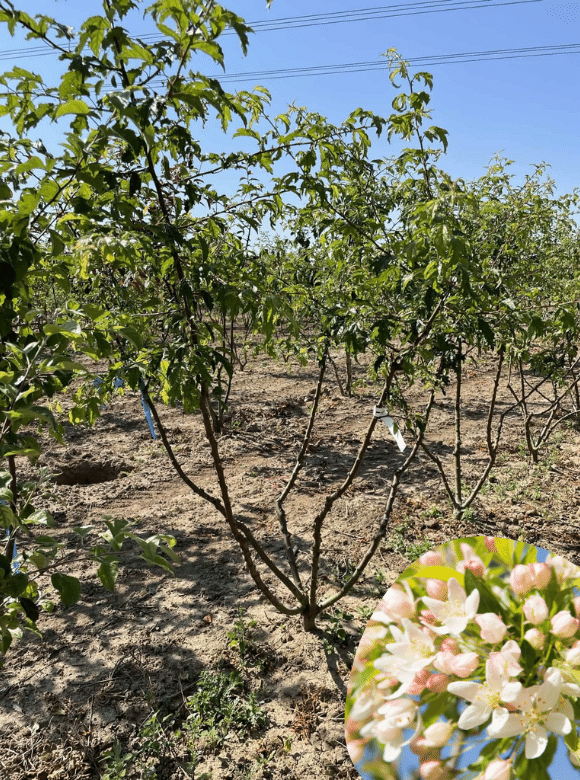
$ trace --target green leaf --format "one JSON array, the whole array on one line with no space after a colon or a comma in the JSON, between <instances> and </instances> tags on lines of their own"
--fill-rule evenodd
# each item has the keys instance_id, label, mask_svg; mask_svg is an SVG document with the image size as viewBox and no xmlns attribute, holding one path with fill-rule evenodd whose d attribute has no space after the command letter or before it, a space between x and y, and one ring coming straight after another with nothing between
<instances>
[{"instance_id":1,"label":"green leaf","mask_svg":"<svg viewBox=\"0 0 580 780\"><path fill-rule=\"evenodd\" d=\"M474 590L478 590L480 597L480 602L477 610L479 614L491 613L501 615L504 622L508 622L509 618L506 609L496 597L484 580L475 576L468 568L465 573L465 587L467 596Z\"/></svg>"},{"instance_id":2,"label":"green leaf","mask_svg":"<svg viewBox=\"0 0 580 780\"><path fill-rule=\"evenodd\" d=\"M498 555L504 563L511 567L513 562L513 557L515 550L516 542L510 539L499 537L495 537L495 547Z\"/></svg>"},{"instance_id":3,"label":"green leaf","mask_svg":"<svg viewBox=\"0 0 580 780\"><path fill-rule=\"evenodd\" d=\"M23 609L28 619L35 623L38 620L40 612L36 604L30 599L26 597L20 597L19 602Z\"/></svg>"},{"instance_id":4,"label":"green leaf","mask_svg":"<svg viewBox=\"0 0 580 780\"><path fill-rule=\"evenodd\" d=\"M460 585L464 586L465 580L465 576L451 567L445 566L424 566L420 565L413 573L412 577L420 577L440 579L440 580L447 581L452 578L454 578L458 581ZM407 578L402 575L397 581L402 580Z\"/></svg>"},{"instance_id":5,"label":"green leaf","mask_svg":"<svg viewBox=\"0 0 580 780\"><path fill-rule=\"evenodd\" d=\"M97 573L101 582L105 588L111 591L114 591L115 584L118 574L118 561L113 560L111 561L103 561L98 568Z\"/></svg>"},{"instance_id":6,"label":"green leaf","mask_svg":"<svg viewBox=\"0 0 580 780\"><path fill-rule=\"evenodd\" d=\"M74 99L59 105L55 113L54 118L57 119L63 116L72 114L77 115L84 115L88 114L92 111L87 104L82 100L78 99Z\"/></svg>"},{"instance_id":7,"label":"green leaf","mask_svg":"<svg viewBox=\"0 0 580 780\"><path fill-rule=\"evenodd\" d=\"M77 578L57 572L54 572L51 577L52 586L58 591L62 604L67 607L74 605L80 599L81 591L81 584Z\"/></svg>"},{"instance_id":8,"label":"green leaf","mask_svg":"<svg viewBox=\"0 0 580 780\"><path fill-rule=\"evenodd\" d=\"M63 334L75 338L81 337L82 333L80 325L76 322L72 321L67 321L67 322L44 326L44 331L45 335Z\"/></svg>"}]
</instances>

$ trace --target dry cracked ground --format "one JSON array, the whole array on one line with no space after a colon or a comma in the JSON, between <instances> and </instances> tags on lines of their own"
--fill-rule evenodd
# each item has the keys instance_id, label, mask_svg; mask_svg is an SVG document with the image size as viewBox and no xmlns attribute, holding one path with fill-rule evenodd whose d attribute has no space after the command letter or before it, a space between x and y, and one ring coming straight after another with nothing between
<instances>
[{"instance_id":1,"label":"dry cracked ground","mask_svg":"<svg viewBox=\"0 0 580 780\"><path fill-rule=\"evenodd\" d=\"M79 561L69 570L83 579L82 597L76 606L40 616L41 639L29 632L15 642L0 673L0 778L54 780L140 778L214 780L336 778L358 778L346 751L343 728L344 700L353 654L377 599L413 559L429 548L453 538L485 534L519 538L580 563L580 431L570 423L562 423L534 466L524 452L521 415L508 415L497 466L473 508L462 521L455 521L433 463L421 454L401 488L386 537L361 582L320 625L318 634L304 634L298 618L281 616L258 594L220 514L190 491L173 470L159 440L152 441L137 392L115 394L93 428L66 425L66 447L48 441L42 463L57 475L47 504L55 519L55 532L79 551ZM256 358L237 374L220 447L236 511L276 559L284 556L273 505L292 469L306 427L316 380L316 368ZM298 550L298 565L308 570L311 521L329 490L345 477L371 416L377 389L361 381L351 398L342 396L332 373L323 389L320 412L304 468L286 506ZM328 517L323 536L322 592L330 592L347 576L366 549L382 515L393 470L401 457L385 426L377 428L360 476ZM135 520L139 534L172 533L180 561L175 576L147 566L134 550L124 557L114 594L103 588L71 527L90 525L103 530L103 515ZM216 493L214 474L199 417L158 406L181 466L204 488ZM483 433L493 365L474 366L464 386L466 402L463 437L468 483L485 460ZM454 435L451 396L437 395L429 440L449 467ZM52 593L48 575L39 579L47 597ZM24 461L18 463L22 478L34 470ZM500 392L498 409L509 402L505 389ZM339 372L345 367L336 355Z\"/></svg>"}]
</instances>

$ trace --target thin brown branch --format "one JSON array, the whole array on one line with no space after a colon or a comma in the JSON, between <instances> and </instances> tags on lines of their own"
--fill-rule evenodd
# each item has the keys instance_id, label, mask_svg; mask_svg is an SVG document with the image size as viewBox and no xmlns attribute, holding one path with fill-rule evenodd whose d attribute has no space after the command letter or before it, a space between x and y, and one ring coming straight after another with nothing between
<instances>
[{"instance_id":1,"label":"thin brown branch","mask_svg":"<svg viewBox=\"0 0 580 780\"><path fill-rule=\"evenodd\" d=\"M185 484L197 495L210 503L225 517L226 511L222 503L219 499L208 493L202 488L195 484L185 473L176 458L171 445L168 439L166 430L160 419L158 412L144 383L140 381L140 389L146 403L150 408L161 437L164 447L175 470Z\"/></svg>"},{"instance_id":2,"label":"thin brown branch","mask_svg":"<svg viewBox=\"0 0 580 780\"><path fill-rule=\"evenodd\" d=\"M323 601L318 607L318 613L322 612L345 596L352 589L363 573L385 535L402 476L408 469L415 457L423 439L433 404L435 392L433 387L425 412L424 424L410 453L403 463L396 471L393 477L386 507L379 528L361 561L350 578L337 593Z\"/></svg>"},{"instance_id":3,"label":"thin brown branch","mask_svg":"<svg viewBox=\"0 0 580 780\"><path fill-rule=\"evenodd\" d=\"M303 587L297 567L295 554L291 544L291 535L288 530L286 514L283 504L294 485L303 465L304 460L310 441L319 404L326 367L328 352L328 344L327 342L320 364L318 380L308 425L293 471L284 489L276 501L277 516L282 533L287 557L294 581L298 587Z\"/></svg>"}]
</instances>

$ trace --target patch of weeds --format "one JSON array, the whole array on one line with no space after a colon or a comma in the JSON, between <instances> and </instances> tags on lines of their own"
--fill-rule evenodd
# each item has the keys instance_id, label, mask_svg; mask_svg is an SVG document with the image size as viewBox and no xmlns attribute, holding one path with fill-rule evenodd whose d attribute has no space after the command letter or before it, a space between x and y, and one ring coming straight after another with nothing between
<instances>
[{"instance_id":1,"label":"patch of weeds","mask_svg":"<svg viewBox=\"0 0 580 780\"><path fill-rule=\"evenodd\" d=\"M402 555L412 560L416 559L426 552L432 549L432 543L426 540L416 543L405 539L404 534L409 527L409 523L402 523L394 528L388 540L393 551Z\"/></svg>"},{"instance_id":2,"label":"patch of weeds","mask_svg":"<svg viewBox=\"0 0 580 780\"><path fill-rule=\"evenodd\" d=\"M141 780L154 780L158 777L157 766L163 762L167 753L173 746L171 739L167 737L163 728L165 724L171 726L174 721L174 715L170 714L162 717L159 712L155 712L143 723L134 742L136 747L125 753L120 742L116 740L113 746L102 753L101 760L105 764L103 768L102 780L120 780L137 777Z\"/></svg>"},{"instance_id":3,"label":"patch of weeds","mask_svg":"<svg viewBox=\"0 0 580 780\"><path fill-rule=\"evenodd\" d=\"M244 618L246 611L242 606L238 606L238 618L233 625L232 629L227 632L228 642L228 646L233 649L237 650L242 658L246 657L253 647L251 635L251 630L256 624L256 620L250 620L246 623Z\"/></svg>"},{"instance_id":4,"label":"patch of weeds","mask_svg":"<svg viewBox=\"0 0 580 780\"><path fill-rule=\"evenodd\" d=\"M361 623L366 624L370 619L375 610L369 606L360 606L357 611L357 616Z\"/></svg>"},{"instance_id":5,"label":"patch of weeds","mask_svg":"<svg viewBox=\"0 0 580 780\"><path fill-rule=\"evenodd\" d=\"M473 522L477 519L477 515L474 509L470 506L463 511L462 515L462 519L467 522Z\"/></svg>"},{"instance_id":6,"label":"patch of weeds","mask_svg":"<svg viewBox=\"0 0 580 780\"><path fill-rule=\"evenodd\" d=\"M421 513L421 517L425 519L428 518L439 518L443 517L443 511L438 507L435 506L425 510Z\"/></svg>"},{"instance_id":7,"label":"patch of weeds","mask_svg":"<svg viewBox=\"0 0 580 780\"><path fill-rule=\"evenodd\" d=\"M339 608L329 612L324 613L320 616L323 620L327 620L331 625L327 628L332 638L323 637L322 642L323 648L327 656L334 654L336 645L346 647L349 640L349 636L343 625L343 622L350 621L354 618L353 614L344 611Z\"/></svg>"},{"instance_id":8,"label":"patch of weeds","mask_svg":"<svg viewBox=\"0 0 580 780\"><path fill-rule=\"evenodd\" d=\"M239 656L239 660L238 664L243 670L250 664L256 665L262 673L265 671L273 664L274 660L271 653L266 653L255 643L252 629L256 626L256 621L252 619L246 621L245 617L246 611L243 607L238 606L238 618L231 629L227 633L227 643L229 649L236 652Z\"/></svg>"},{"instance_id":9,"label":"patch of weeds","mask_svg":"<svg viewBox=\"0 0 580 780\"><path fill-rule=\"evenodd\" d=\"M237 671L226 673L222 671L205 671L200 674L196 693L186 700L186 707L189 713L183 726L193 753L202 750L214 751L220 748L230 733L234 733L241 738L248 735L253 731L265 727L267 720L266 714L260 709L254 692L247 693L243 680Z\"/></svg>"}]
</instances>

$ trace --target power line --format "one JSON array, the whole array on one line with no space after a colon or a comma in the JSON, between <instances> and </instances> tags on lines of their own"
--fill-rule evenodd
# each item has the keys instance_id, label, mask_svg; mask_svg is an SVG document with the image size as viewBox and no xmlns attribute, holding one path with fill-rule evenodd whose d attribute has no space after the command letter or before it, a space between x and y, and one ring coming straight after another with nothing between
<instances>
[{"instance_id":1,"label":"power line","mask_svg":"<svg viewBox=\"0 0 580 780\"><path fill-rule=\"evenodd\" d=\"M471 0L418 0L418 1L346 11L288 17L272 20L259 20L246 23L256 32L262 32L292 29L360 21L373 21L379 19L449 12L479 8L492 8L511 5L543 2L543 0L506 0L502 2ZM19 59L43 56L58 53L44 45L24 49L20 48L0 51L0 59ZM139 40L154 43L164 39L157 32L133 36ZM226 30L223 35L236 34L234 30Z\"/></svg>"},{"instance_id":2,"label":"power line","mask_svg":"<svg viewBox=\"0 0 580 780\"><path fill-rule=\"evenodd\" d=\"M556 45L456 53L405 58L408 63L415 66L426 66L472 62L561 55L566 54L580 54L580 43ZM381 60L312 66L299 68L279 69L260 71L218 74L213 74L207 77L217 79L221 82L232 81L262 80L329 75L336 75L342 73L374 71L388 69L390 63L386 60ZM154 80L147 86L160 86L165 83L161 80ZM105 91L113 91L112 87L107 87Z\"/></svg>"}]
</instances>

